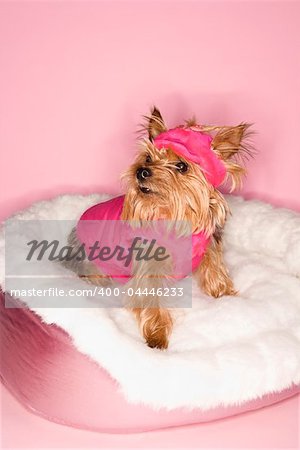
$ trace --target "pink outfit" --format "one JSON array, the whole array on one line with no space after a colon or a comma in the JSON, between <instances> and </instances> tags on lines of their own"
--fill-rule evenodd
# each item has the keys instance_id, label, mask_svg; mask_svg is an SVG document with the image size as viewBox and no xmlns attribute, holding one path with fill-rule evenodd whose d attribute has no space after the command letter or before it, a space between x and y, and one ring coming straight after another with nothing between
<instances>
[{"instance_id":1,"label":"pink outfit","mask_svg":"<svg viewBox=\"0 0 300 450\"><path fill-rule=\"evenodd\" d=\"M179 155L184 157L186 159L196 163L200 166L207 180L215 187L219 186L224 180L226 173L226 169L224 164L216 155L211 148L212 137L204 132L189 128L182 128L178 127L159 134L154 140L155 147L159 149L165 148L169 148Z\"/></svg>"},{"instance_id":2,"label":"pink outfit","mask_svg":"<svg viewBox=\"0 0 300 450\"><path fill-rule=\"evenodd\" d=\"M86 250L98 240L101 246L107 246L112 249L121 246L124 248L129 248L134 237L140 234L150 240L146 230L134 230L125 222L121 221L121 216L125 196L120 196L98 204L90 208L84 212L79 221L77 227L77 236L80 242L84 243ZM183 242L184 237L177 240L171 239L167 239L166 248L170 250L173 256L175 255L175 274L176 278L183 278L197 268L202 259L210 239L205 236L204 232L192 235L191 244L185 255L184 248L187 248L188 242ZM100 268L102 272L116 279L121 283L125 283L131 278L131 264L127 267L124 266L124 261L119 261L114 257L107 261L98 258L93 261L96 266ZM166 239L162 238L162 232L158 237L157 241L163 245ZM190 255L189 248L191 251Z\"/></svg>"}]
</instances>

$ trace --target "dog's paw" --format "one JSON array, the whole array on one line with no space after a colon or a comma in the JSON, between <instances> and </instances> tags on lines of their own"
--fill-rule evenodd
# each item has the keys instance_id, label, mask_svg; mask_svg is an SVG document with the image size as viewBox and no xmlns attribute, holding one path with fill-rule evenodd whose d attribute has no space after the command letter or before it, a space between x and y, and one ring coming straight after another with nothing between
<instances>
[{"instance_id":1,"label":"dog's paw","mask_svg":"<svg viewBox=\"0 0 300 450\"><path fill-rule=\"evenodd\" d=\"M141 333L145 340L148 346L152 348L165 349L168 347L169 339L172 330L173 322L172 317L170 313L167 309L163 308L136 308L133 310L138 320Z\"/></svg>"},{"instance_id":2,"label":"dog's paw","mask_svg":"<svg viewBox=\"0 0 300 450\"><path fill-rule=\"evenodd\" d=\"M160 332L159 336L157 335L148 336L146 340L148 347L153 348L157 348L162 350L168 348L169 340L167 334L165 333Z\"/></svg>"},{"instance_id":3,"label":"dog's paw","mask_svg":"<svg viewBox=\"0 0 300 450\"><path fill-rule=\"evenodd\" d=\"M237 296L239 292L238 291L233 288L235 287L227 287L229 288L225 289L223 294L221 295L224 296Z\"/></svg>"},{"instance_id":4,"label":"dog's paw","mask_svg":"<svg viewBox=\"0 0 300 450\"><path fill-rule=\"evenodd\" d=\"M238 295L238 291L233 288L235 287L231 286L218 286L218 288L214 290L214 289L209 290L209 292L205 292L209 295L215 298L220 298L224 296L234 296Z\"/></svg>"},{"instance_id":5,"label":"dog's paw","mask_svg":"<svg viewBox=\"0 0 300 450\"><path fill-rule=\"evenodd\" d=\"M221 276L217 277L206 277L203 281L202 279L200 285L203 291L208 295L215 298L219 298L225 296L234 296L238 295L238 291L234 287L232 280L226 276Z\"/></svg>"}]
</instances>

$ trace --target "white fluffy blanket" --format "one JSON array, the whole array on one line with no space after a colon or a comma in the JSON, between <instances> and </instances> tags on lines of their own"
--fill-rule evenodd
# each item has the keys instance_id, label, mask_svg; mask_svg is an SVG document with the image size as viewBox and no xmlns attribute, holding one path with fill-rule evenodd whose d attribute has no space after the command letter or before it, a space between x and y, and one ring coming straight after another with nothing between
<instances>
[{"instance_id":1,"label":"white fluffy blanket","mask_svg":"<svg viewBox=\"0 0 300 450\"><path fill-rule=\"evenodd\" d=\"M300 215L288 210L278 209L258 201L248 201L235 197L228 197L233 215L226 224L225 235L226 260L235 283L240 292L239 297L224 297L220 300L210 299L193 286L193 308L177 311L176 322L168 351L162 351L149 348L144 344L130 313L123 309L33 308L47 324L55 323L68 332L78 350L88 355L108 371L118 381L122 391L129 401L170 409L180 407L208 409L220 405L234 405L300 383ZM15 216L18 219L76 219L88 207L109 196L64 196L37 204ZM84 282L76 278L63 279L59 280L59 288L86 287ZM0 284L4 286L4 235L0 239ZM43 280L36 280L37 288L43 288ZM65 270L57 264L58 274Z\"/></svg>"}]
</instances>

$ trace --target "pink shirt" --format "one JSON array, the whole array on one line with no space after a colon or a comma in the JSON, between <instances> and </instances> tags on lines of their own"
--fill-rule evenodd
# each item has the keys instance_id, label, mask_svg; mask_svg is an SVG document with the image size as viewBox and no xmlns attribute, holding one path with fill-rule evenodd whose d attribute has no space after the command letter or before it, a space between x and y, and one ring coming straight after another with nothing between
<instances>
[{"instance_id":1,"label":"pink shirt","mask_svg":"<svg viewBox=\"0 0 300 450\"><path fill-rule=\"evenodd\" d=\"M133 239L133 234L132 228L125 222L121 221L121 217L125 196L120 196L95 205L83 213L77 225L77 236L80 242L85 244L86 251L98 240L101 247L106 246L113 249L118 246L128 249ZM165 248L173 247L171 250L176 269L176 278L183 278L188 275L198 267L204 255L210 239L205 236L204 231L197 234L192 234L191 250L192 256L192 261L190 261L190 252L180 251L180 239L169 241ZM92 261L104 274L117 279L120 283L125 283L130 279L132 264L126 267L124 265L124 261L119 261L116 256L106 261L98 258ZM145 238L145 231L140 232L135 229L134 234L137 237L140 233ZM188 260L184 261L184 256L188 257ZM112 221L107 223L104 221ZM94 223L92 221L99 221ZM189 253L189 255L182 254Z\"/></svg>"}]
</instances>

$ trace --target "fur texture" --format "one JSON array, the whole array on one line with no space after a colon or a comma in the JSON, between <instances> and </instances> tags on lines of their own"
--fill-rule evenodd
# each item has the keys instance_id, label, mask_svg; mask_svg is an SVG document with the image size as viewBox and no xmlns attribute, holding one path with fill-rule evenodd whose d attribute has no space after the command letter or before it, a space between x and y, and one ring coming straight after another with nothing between
<instances>
[{"instance_id":1,"label":"fur texture","mask_svg":"<svg viewBox=\"0 0 300 450\"><path fill-rule=\"evenodd\" d=\"M288 210L278 209L258 201L247 201L234 197L226 197L232 212L225 227L224 235L225 259L231 271L239 295L235 297L225 297L216 301L202 293L194 282L193 291L193 307L174 311L174 329L167 352L147 348L135 325L133 316L126 309L86 308L91 303L91 298L83 298L84 308L37 308L32 305L32 298L22 299L48 324L55 323L64 329L72 338L77 349L89 356L107 370L118 382L122 391L130 402L147 404L157 408L171 409L180 407L208 409L221 404L225 406L239 404L272 392L276 392L300 382L300 215ZM15 216L15 220L78 219L84 210L109 196L65 196L37 204ZM76 277L69 277L70 272L56 264L57 275L63 276L57 286L61 288L85 289L87 284ZM0 281L4 288L4 235L0 239ZM36 280L36 288L44 288L46 281L42 278ZM53 304L59 306L58 298L53 298ZM52 274L54 262L49 262Z\"/></svg>"}]
</instances>

